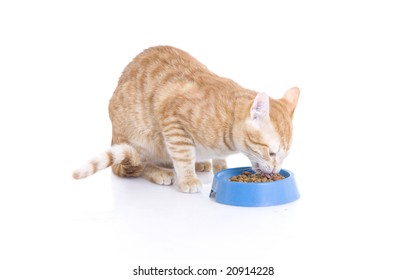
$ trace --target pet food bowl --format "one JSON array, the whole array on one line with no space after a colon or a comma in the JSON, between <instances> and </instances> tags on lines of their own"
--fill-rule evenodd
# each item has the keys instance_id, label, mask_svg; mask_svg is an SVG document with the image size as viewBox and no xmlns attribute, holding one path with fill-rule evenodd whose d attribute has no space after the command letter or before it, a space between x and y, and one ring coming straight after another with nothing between
<instances>
[{"instance_id":1,"label":"pet food bowl","mask_svg":"<svg viewBox=\"0 0 406 280\"><path fill-rule=\"evenodd\" d=\"M252 173L254 171L249 167L240 167L223 170L215 174L212 185L210 196L212 198L219 203L237 206L269 206L289 203L299 199L300 196L295 183L294 175L290 170L281 169L279 173L286 178L284 179L272 182L251 183L239 182L233 182L229 180L232 176L240 175L243 172L247 171Z\"/></svg>"}]
</instances>

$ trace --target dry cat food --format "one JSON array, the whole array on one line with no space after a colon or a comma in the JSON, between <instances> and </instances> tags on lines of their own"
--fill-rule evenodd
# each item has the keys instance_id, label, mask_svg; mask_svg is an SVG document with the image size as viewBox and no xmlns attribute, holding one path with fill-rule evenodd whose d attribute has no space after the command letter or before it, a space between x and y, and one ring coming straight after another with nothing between
<instances>
[{"instance_id":1,"label":"dry cat food","mask_svg":"<svg viewBox=\"0 0 406 280\"><path fill-rule=\"evenodd\" d=\"M240 175L234 176L230 178L230 181L235 182L243 182L247 183L260 182L271 182L281 180L286 178L278 173L269 175L270 174L253 173L246 171Z\"/></svg>"}]
</instances>

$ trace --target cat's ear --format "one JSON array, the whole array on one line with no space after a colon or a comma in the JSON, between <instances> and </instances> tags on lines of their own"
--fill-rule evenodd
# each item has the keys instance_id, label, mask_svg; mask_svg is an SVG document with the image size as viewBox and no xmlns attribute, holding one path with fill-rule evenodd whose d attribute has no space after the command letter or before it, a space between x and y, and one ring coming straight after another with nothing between
<instances>
[{"instance_id":1,"label":"cat's ear","mask_svg":"<svg viewBox=\"0 0 406 280\"><path fill-rule=\"evenodd\" d=\"M250 114L252 120L263 120L265 117L269 118L269 96L264 93L258 93L255 98L251 107Z\"/></svg>"},{"instance_id":2,"label":"cat's ear","mask_svg":"<svg viewBox=\"0 0 406 280\"><path fill-rule=\"evenodd\" d=\"M295 87L292 88L286 91L282 99L286 101L287 103L287 108L291 116L293 116L293 114L297 105L300 94L300 92L299 88Z\"/></svg>"}]
</instances>

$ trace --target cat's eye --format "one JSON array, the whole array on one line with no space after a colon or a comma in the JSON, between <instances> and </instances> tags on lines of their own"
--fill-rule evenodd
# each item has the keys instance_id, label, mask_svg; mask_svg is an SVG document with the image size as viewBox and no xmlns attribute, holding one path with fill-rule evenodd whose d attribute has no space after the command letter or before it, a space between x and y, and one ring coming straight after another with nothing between
<instances>
[{"instance_id":1,"label":"cat's eye","mask_svg":"<svg viewBox=\"0 0 406 280\"><path fill-rule=\"evenodd\" d=\"M276 153L270 152L269 153L269 154L271 157L276 156Z\"/></svg>"}]
</instances>

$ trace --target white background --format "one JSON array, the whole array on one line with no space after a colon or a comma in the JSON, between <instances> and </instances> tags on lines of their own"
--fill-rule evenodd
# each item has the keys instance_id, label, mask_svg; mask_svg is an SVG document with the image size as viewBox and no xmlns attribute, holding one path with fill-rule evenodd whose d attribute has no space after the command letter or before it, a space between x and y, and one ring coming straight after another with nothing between
<instances>
[{"instance_id":1,"label":"white background","mask_svg":"<svg viewBox=\"0 0 406 280\"><path fill-rule=\"evenodd\" d=\"M0 6L0 57L1 187L0 191L1 239L1 279L124 279L136 279L131 270L139 266L214 268L225 270L227 266L275 266L274 279L405 279L406 240L405 217L405 133L406 21L404 4L398 1L158 1L1 1ZM233 79L243 86L279 97L291 86L300 86L301 95L294 122L295 126L293 148L283 167L294 171L302 197L297 202L279 207L245 208L220 205L208 199L212 174L199 174L205 184L202 193L191 195L179 193L176 188L153 185L141 179L123 179L113 176L108 169L80 182L71 179L71 171L110 146L111 129L107 107L121 71L131 59L145 48L161 44L172 45L188 51L216 73ZM229 166L248 165L247 161L242 155L229 158Z\"/></svg>"}]
</instances>

